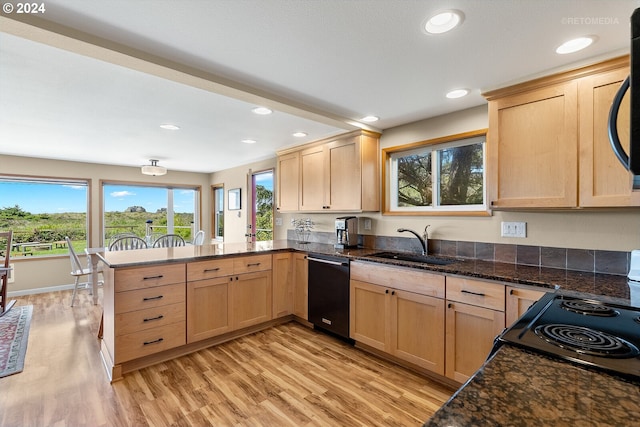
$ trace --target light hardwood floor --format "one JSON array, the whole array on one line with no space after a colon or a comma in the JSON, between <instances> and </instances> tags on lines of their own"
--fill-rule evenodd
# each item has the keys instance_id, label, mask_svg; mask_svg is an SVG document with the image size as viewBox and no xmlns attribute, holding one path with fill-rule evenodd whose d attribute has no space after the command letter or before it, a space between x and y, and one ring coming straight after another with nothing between
<instances>
[{"instance_id":1,"label":"light hardwood floor","mask_svg":"<svg viewBox=\"0 0 640 427\"><path fill-rule=\"evenodd\" d=\"M86 291L81 291L76 307L69 307L71 291L63 291L17 298L17 305L33 305L34 309L24 372L0 379L0 426L353 426L420 426L449 398L453 391L407 370L358 350L336 339L291 322L177 359L125 375L122 381L110 385L101 363L97 335L101 306L93 306Z\"/></svg>"}]
</instances>

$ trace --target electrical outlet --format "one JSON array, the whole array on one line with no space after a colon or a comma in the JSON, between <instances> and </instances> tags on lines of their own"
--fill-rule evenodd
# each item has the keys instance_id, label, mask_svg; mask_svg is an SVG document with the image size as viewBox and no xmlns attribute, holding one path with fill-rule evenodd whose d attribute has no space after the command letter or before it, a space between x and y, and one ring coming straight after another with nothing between
<instances>
[{"instance_id":1,"label":"electrical outlet","mask_svg":"<svg viewBox=\"0 0 640 427\"><path fill-rule=\"evenodd\" d=\"M283 222L282 223L282 218L275 218L275 225L278 226L282 226Z\"/></svg>"},{"instance_id":2,"label":"electrical outlet","mask_svg":"<svg viewBox=\"0 0 640 427\"><path fill-rule=\"evenodd\" d=\"M501 224L501 237L507 237L526 238L526 222L506 222L502 221Z\"/></svg>"},{"instance_id":3,"label":"electrical outlet","mask_svg":"<svg viewBox=\"0 0 640 427\"><path fill-rule=\"evenodd\" d=\"M367 218L365 218L364 221L364 230L371 230L372 226L372 222L371 219Z\"/></svg>"}]
</instances>

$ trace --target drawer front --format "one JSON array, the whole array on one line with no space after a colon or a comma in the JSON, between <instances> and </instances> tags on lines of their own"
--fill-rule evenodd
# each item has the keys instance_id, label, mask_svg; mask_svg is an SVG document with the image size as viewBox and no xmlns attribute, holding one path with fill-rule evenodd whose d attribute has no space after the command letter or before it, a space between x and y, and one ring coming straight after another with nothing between
<instances>
[{"instance_id":1,"label":"drawer front","mask_svg":"<svg viewBox=\"0 0 640 427\"><path fill-rule=\"evenodd\" d=\"M231 275L233 274L234 263L234 259L221 259L219 260L214 260L193 262L187 264L187 281L195 281L208 279Z\"/></svg>"},{"instance_id":2,"label":"drawer front","mask_svg":"<svg viewBox=\"0 0 640 427\"><path fill-rule=\"evenodd\" d=\"M169 305L130 312L116 315L114 320L115 324L115 332L117 336L128 334L158 327L163 327L170 324L186 321L186 307L185 303L177 303Z\"/></svg>"},{"instance_id":3,"label":"drawer front","mask_svg":"<svg viewBox=\"0 0 640 427\"><path fill-rule=\"evenodd\" d=\"M235 258L233 260L234 263L233 274L241 274L251 272L262 271L267 270L271 270L272 266L272 255L271 254L267 255L262 255L245 257Z\"/></svg>"},{"instance_id":4,"label":"drawer front","mask_svg":"<svg viewBox=\"0 0 640 427\"><path fill-rule=\"evenodd\" d=\"M157 328L150 329L116 337L115 340L115 363L117 364L163 351L186 344L186 322L182 321L177 323Z\"/></svg>"},{"instance_id":5,"label":"drawer front","mask_svg":"<svg viewBox=\"0 0 640 427\"><path fill-rule=\"evenodd\" d=\"M114 286L115 292L120 292L151 287L185 282L186 274L186 269L185 264L174 264L168 265L163 265L133 268L127 269L115 269Z\"/></svg>"},{"instance_id":6,"label":"drawer front","mask_svg":"<svg viewBox=\"0 0 640 427\"><path fill-rule=\"evenodd\" d=\"M180 303L184 304L185 300L186 285L181 283L172 285L160 286L152 288L135 290L135 291L122 292L114 294L115 314L125 313L134 311Z\"/></svg>"},{"instance_id":7,"label":"drawer front","mask_svg":"<svg viewBox=\"0 0 640 427\"><path fill-rule=\"evenodd\" d=\"M476 306L488 308L494 310L505 311L505 285L449 276L446 280L446 299L449 300L465 303Z\"/></svg>"},{"instance_id":8,"label":"drawer front","mask_svg":"<svg viewBox=\"0 0 640 427\"><path fill-rule=\"evenodd\" d=\"M350 275L351 279L420 294L440 298L444 298L445 294L445 276L427 272L412 268L392 267L386 265L366 262L351 262Z\"/></svg>"}]
</instances>

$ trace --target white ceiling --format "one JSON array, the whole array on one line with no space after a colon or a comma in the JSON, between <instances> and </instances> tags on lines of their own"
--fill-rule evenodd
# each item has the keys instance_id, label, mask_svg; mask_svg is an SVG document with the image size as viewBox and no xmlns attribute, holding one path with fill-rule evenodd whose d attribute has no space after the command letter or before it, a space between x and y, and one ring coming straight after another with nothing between
<instances>
[{"instance_id":1,"label":"white ceiling","mask_svg":"<svg viewBox=\"0 0 640 427\"><path fill-rule=\"evenodd\" d=\"M368 125L356 123L363 116L373 114L381 119L368 127L381 130L483 104L482 92L557 70L629 53L629 17L640 0L219 0L45 0L46 12L36 15L1 14L0 19L0 154L18 155L139 167L153 157L170 170L211 172L272 157L277 149L323 138ZM427 35L421 31L423 21L435 11L454 8L465 12L463 26L440 36ZM562 56L554 53L556 47L567 39L585 35L597 35L597 42L582 52ZM469 96L455 100L445 98L446 91L461 87L472 89ZM276 111L270 116L257 116L249 110L258 105L268 105ZM179 132L159 129L161 122L180 125ZM308 132L305 138L292 137L294 131ZM239 142L247 137L259 141L250 145Z\"/></svg>"}]
</instances>

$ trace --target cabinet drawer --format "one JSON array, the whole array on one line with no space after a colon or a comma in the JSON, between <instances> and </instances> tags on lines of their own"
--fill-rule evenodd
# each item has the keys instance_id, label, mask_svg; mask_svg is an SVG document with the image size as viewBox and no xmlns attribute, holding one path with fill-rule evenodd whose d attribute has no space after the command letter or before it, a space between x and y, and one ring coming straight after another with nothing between
<instances>
[{"instance_id":1,"label":"cabinet drawer","mask_svg":"<svg viewBox=\"0 0 640 427\"><path fill-rule=\"evenodd\" d=\"M114 362L117 364L163 351L172 348L186 344L186 321L176 323L120 336L115 338L116 357Z\"/></svg>"},{"instance_id":2,"label":"cabinet drawer","mask_svg":"<svg viewBox=\"0 0 640 427\"><path fill-rule=\"evenodd\" d=\"M193 262L187 264L187 281L196 281L231 275L233 274L234 263L234 259L221 259L217 260L213 260Z\"/></svg>"},{"instance_id":3,"label":"cabinet drawer","mask_svg":"<svg viewBox=\"0 0 640 427\"><path fill-rule=\"evenodd\" d=\"M272 268L272 255L270 254L268 255L262 255L246 257L234 258L233 261L233 274L239 274L258 271L269 270Z\"/></svg>"},{"instance_id":4,"label":"cabinet drawer","mask_svg":"<svg viewBox=\"0 0 640 427\"><path fill-rule=\"evenodd\" d=\"M445 294L445 276L437 274L425 272L418 269L397 267L392 267L380 264L371 263L351 262L350 275L351 279L374 284L391 287L395 289L402 290L439 298L444 298Z\"/></svg>"},{"instance_id":5,"label":"cabinet drawer","mask_svg":"<svg viewBox=\"0 0 640 427\"><path fill-rule=\"evenodd\" d=\"M505 286L500 284L486 282L450 276L446 280L446 299L500 311L505 311Z\"/></svg>"},{"instance_id":6,"label":"cabinet drawer","mask_svg":"<svg viewBox=\"0 0 640 427\"><path fill-rule=\"evenodd\" d=\"M114 286L115 292L120 292L133 290L176 283L185 283L185 264L172 264L170 265L163 265L133 268L129 269L115 269Z\"/></svg>"},{"instance_id":7,"label":"cabinet drawer","mask_svg":"<svg viewBox=\"0 0 640 427\"><path fill-rule=\"evenodd\" d=\"M115 314L116 314L169 305L172 304L185 302L185 284L181 283L179 284L169 285L118 293L114 294Z\"/></svg>"},{"instance_id":8,"label":"cabinet drawer","mask_svg":"<svg viewBox=\"0 0 640 427\"><path fill-rule=\"evenodd\" d=\"M184 322L186 318L186 307L184 303L178 303L169 305L124 313L116 315L114 320L115 324L115 331L118 336L128 334L158 327L163 327L167 325L179 322Z\"/></svg>"}]
</instances>

